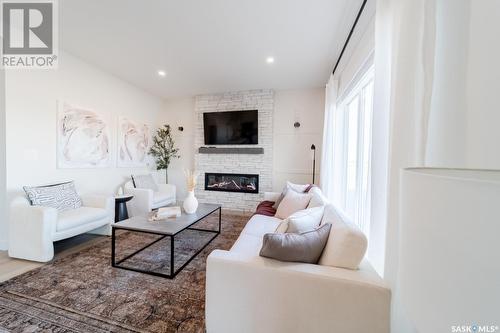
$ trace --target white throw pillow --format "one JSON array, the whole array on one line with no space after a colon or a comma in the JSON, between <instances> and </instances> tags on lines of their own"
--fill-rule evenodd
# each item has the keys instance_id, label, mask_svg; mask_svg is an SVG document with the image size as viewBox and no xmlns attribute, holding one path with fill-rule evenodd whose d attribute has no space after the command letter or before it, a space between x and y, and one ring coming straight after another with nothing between
<instances>
[{"instance_id":1,"label":"white throw pillow","mask_svg":"<svg viewBox=\"0 0 500 333\"><path fill-rule=\"evenodd\" d=\"M309 204L307 208L310 208L324 206L328 204L328 200L323 194L320 188L318 187L314 187L308 192L312 194L312 197Z\"/></svg>"},{"instance_id":2,"label":"white throw pillow","mask_svg":"<svg viewBox=\"0 0 500 333\"><path fill-rule=\"evenodd\" d=\"M319 263L321 265L331 266L345 268L356 270L364 257L367 247L367 239L363 232L358 227L339 212L336 209L333 205L326 205L321 225L328 223L332 224L329 237L326 245L320 258Z\"/></svg>"},{"instance_id":3,"label":"white throw pillow","mask_svg":"<svg viewBox=\"0 0 500 333\"><path fill-rule=\"evenodd\" d=\"M305 209L309 203L312 195L308 193L298 193L294 191L287 191L286 195L280 203L275 216L280 219L285 219L297 211Z\"/></svg>"},{"instance_id":4,"label":"white throw pillow","mask_svg":"<svg viewBox=\"0 0 500 333\"><path fill-rule=\"evenodd\" d=\"M298 184L292 183L289 181L287 181L286 186L287 187L295 191L296 192L300 193L304 193L310 186L310 184Z\"/></svg>"},{"instance_id":5,"label":"white throw pillow","mask_svg":"<svg viewBox=\"0 0 500 333\"><path fill-rule=\"evenodd\" d=\"M319 226L323 216L324 206L301 210L296 212L280 223L276 231L278 233L301 233L313 230Z\"/></svg>"},{"instance_id":6,"label":"white throw pillow","mask_svg":"<svg viewBox=\"0 0 500 333\"><path fill-rule=\"evenodd\" d=\"M295 184L288 181L287 181L285 186L282 191L282 192L278 198L275 202L273 206L274 209L277 209L287 192L287 191L292 190L299 193L303 193L311 186L308 184Z\"/></svg>"}]
</instances>

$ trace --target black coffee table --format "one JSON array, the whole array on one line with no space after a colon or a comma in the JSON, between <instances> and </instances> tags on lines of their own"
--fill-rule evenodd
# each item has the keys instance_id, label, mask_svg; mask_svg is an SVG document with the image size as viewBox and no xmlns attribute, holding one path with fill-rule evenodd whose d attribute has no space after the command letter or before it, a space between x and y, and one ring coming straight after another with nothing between
<instances>
[{"instance_id":1,"label":"black coffee table","mask_svg":"<svg viewBox=\"0 0 500 333\"><path fill-rule=\"evenodd\" d=\"M214 239L220 234L221 228L221 205L207 204L200 203L195 214L186 214L184 211L180 217L159 221L151 222L148 220L149 216L138 216L127 219L119 223L112 224L111 265L115 267L167 278L173 278L187 265ZM170 238L170 270L169 274L125 266L120 266L124 261L136 255L166 237ZM175 236L185 230L193 230L205 233L213 233L213 236L193 255L177 269L174 268L175 248ZM116 230L125 230L135 232L158 235L162 236L151 243L126 256L118 261L116 261ZM217 230L204 229L192 227L192 226L215 212L219 212L218 226Z\"/></svg>"}]
</instances>

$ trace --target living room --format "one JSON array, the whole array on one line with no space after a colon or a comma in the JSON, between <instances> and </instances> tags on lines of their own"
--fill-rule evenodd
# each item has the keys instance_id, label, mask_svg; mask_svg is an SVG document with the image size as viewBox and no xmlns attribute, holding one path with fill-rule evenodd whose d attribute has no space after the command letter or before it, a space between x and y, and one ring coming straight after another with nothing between
<instances>
[{"instance_id":1,"label":"living room","mask_svg":"<svg viewBox=\"0 0 500 333\"><path fill-rule=\"evenodd\" d=\"M500 5L495 0L413 0L228 1L151 1L43 0L36 2L2 0L2 65L0 77L0 332L499 332L499 306L500 251L497 244L500 191L500 160L497 151L499 117L496 100L500 71L493 63L500 55L497 39Z\"/></svg>"}]
</instances>

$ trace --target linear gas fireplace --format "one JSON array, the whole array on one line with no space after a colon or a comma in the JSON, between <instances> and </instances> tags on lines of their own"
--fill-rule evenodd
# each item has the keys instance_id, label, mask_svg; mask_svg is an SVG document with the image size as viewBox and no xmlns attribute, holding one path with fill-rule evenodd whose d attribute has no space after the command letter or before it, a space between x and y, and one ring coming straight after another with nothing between
<instances>
[{"instance_id":1,"label":"linear gas fireplace","mask_svg":"<svg viewBox=\"0 0 500 333\"><path fill-rule=\"evenodd\" d=\"M245 193L259 193L259 175L255 174L243 174L221 173L205 173L205 190L210 191L240 192Z\"/></svg>"}]
</instances>

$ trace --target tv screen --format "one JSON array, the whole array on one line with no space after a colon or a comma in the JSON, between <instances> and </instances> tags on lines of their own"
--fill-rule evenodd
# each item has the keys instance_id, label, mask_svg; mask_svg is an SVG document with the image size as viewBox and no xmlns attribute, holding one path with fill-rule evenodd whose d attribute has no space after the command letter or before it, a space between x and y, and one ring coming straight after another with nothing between
<instances>
[{"instance_id":1,"label":"tv screen","mask_svg":"<svg viewBox=\"0 0 500 333\"><path fill-rule=\"evenodd\" d=\"M216 112L204 113L203 116L204 124L204 137L205 145L239 145L258 144L258 110L250 110L248 111L238 111Z\"/></svg>"}]
</instances>

